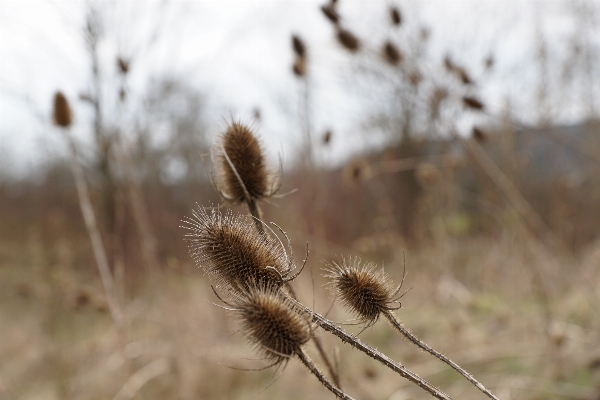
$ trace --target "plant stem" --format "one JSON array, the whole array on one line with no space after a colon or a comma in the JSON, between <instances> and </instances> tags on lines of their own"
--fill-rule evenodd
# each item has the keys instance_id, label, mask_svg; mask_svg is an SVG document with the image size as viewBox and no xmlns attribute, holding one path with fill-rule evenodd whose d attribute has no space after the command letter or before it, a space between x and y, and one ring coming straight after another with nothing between
<instances>
[{"instance_id":1,"label":"plant stem","mask_svg":"<svg viewBox=\"0 0 600 400\"><path fill-rule=\"evenodd\" d=\"M494 395L470 374L465 370L448 358L427 345L418 338L407 329L402 324L391 311L386 311L382 313L392 324L397 330L411 342L422 349L431 354L443 362L447 364L462 375L491 399L498 400L498 398Z\"/></svg>"},{"instance_id":2,"label":"plant stem","mask_svg":"<svg viewBox=\"0 0 600 400\"><path fill-rule=\"evenodd\" d=\"M363 352L372 358L396 372L404 378L414 383L435 397L442 400L452 400L449 396L397 362L388 357L384 354L364 343L361 340L338 327L332 322L328 320L319 314L311 310L287 294L286 297L300 310L307 313L311 316L312 321L325 330L333 334L345 342L357 349Z\"/></svg>"},{"instance_id":3,"label":"plant stem","mask_svg":"<svg viewBox=\"0 0 600 400\"><path fill-rule=\"evenodd\" d=\"M257 229L260 234L264 236L265 234L262 221L260 210L258 206L258 205L254 199L247 199L247 203L250 214L252 215Z\"/></svg>"},{"instance_id":4,"label":"plant stem","mask_svg":"<svg viewBox=\"0 0 600 400\"><path fill-rule=\"evenodd\" d=\"M355 400L336 387L333 383L329 381L306 354L301 350L296 354L300 360L317 378L325 387L333 393L339 398L346 400Z\"/></svg>"}]
</instances>

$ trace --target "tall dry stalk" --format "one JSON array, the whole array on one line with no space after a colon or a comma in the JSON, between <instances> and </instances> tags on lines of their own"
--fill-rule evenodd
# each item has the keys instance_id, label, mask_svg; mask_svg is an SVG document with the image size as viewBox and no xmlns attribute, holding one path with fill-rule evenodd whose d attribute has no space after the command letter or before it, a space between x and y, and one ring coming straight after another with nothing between
<instances>
[{"instance_id":1,"label":"tall dry stalk","mask_svg":"<svg viewBox=\"0 0 600 400\"><path fill-rule=\"evenodd\" d=\"M69 129L72 123L72 114L68 102L65 97L61 92L57 92L54 101L54 121L57 126L61 127L69 148L71 168L75 181L81 210L83 215L86 228L89 234L97 264L105 291L108 305L114 322L118 324L122 323L122 312L118 300L113 279L110 270L106 254L97 225L90 198L89 192L82 169L77 157L77 149Z\"/></svg>"}]
</instances>

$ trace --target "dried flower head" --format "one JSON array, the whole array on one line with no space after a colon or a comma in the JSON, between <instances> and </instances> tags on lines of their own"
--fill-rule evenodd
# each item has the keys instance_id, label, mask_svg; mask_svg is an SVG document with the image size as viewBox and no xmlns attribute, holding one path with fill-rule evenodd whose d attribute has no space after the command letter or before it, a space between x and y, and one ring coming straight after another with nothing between
<instances>
[{"instance_id":1,"label":"dried flower head","mask_svg":"<svg viewBox=\"0 0 600 400\"><path fill-rule=\"evenodd\" d=\"M118 57L117 61L117 65L121 74L126 75L129 71L129 62L123 58L122 57Z\"/></svg>"},{"instance_id":2,"label":"dried flower head","mask_svg":"<svg viewBox=\"0 0 600 400\"><path fill-rule=\"evenodd\" d=\"M394 6L392 6L389 11L390 11L390 17L393 25L395 26L399 26L402 22L402 17L400 12L398 8Z\"/></svg>"},{"instance_id":3,"label":"dried flower head","mask_svg":"<svg viewBox=\"0 0 600 400\"><path fill-rule=\"evenodd\" d=\"M330 142L332 138L332 134L333 135L331 130L327 130L323 135L322 138L322 142L324 145L328 145Z\"/></svg>"},{"instance_id":4,"label":"dried flower head","mask_svg":"<svg viewBox=\"0 0 600 400\"><path fill-rule=\"evenodd\" d=\"M331 279L328 285L334 294L341 302L343 306L348 307L356 317L370 326L377 322L381 313L388 311L399 309L400 305L398 295L401 285L395 289L391 280L383 270L376 272L376 266L373 262L361 265L361 259L356 258L347 260L343 259L341 263L335 262L325 264L326 277Z\"/></svg>"},{"instance_id":5,"label":"dried flower head","mask_svg":"<svg viewBox=\"0 0 600 400\"><path fill-rule=\"evenodd\" d=\"M302 77L306 75L306 62L305 58L300 57L296 57L296 59L293 65L292 70L295 76Z\"/></svg>"},{"instance_id":6,"label":"dried flower head","mask_svg":"<svg viewBox=\"0 0 600 400\"><path fill-rule=\"evenodd\" d=\"M483 110L484 108L484 104L478 99L474 97L468 96L464 96L462 99L464 105L469 108L477 110Z\"/></svg>"},{"instance_id":7,"label":"dried flower head","mask_svg":"<svg viewBox=\"0 0 600 400\"><path fill-rule=\"evenodd\" d=\"M54 121L57 126L65 127L69 127L72 122L72 113L68 102L66 98L61 91L55 93L54 99L53 116Z\"/></svg>"},{"instance_id":8,"label":"dried flower head","mask_svg":"<svg viewBox=\"0 0 600 400\"><path fill-rule=\"evenodd\" d=\"M472 131L472 138L481 143L485 142L487 138L487 134L480 128L476 126L473 126Z\"/></svg>"},{"instance_id":9,"label":"dried flower head","mask_svg":"<svg viewBox=\"0 0 600 400\"><path fill-rule=\"evenodd\" d=\"M282 242L274 235L260 234L255 228L253 222L249 217L240 215L233 215L231 211L223 212L213 209L208 214L204 208L193 211L193 217L184 219L184 228L190 231L186 236L191 254L198 266L202 267L206 273L212 276L218 284L239 288L247 288L253 285L267 284L278 287L295 278L299 272L290 277L290 273L294 270L291 249L288 241L289 257Z\"/></svg>"},{"instance_id":10,"label":"dried flower head","mask_svg":"<svg viewBox=\"0 0 600 400\"><path fill-rule=\"evenodd\" d=\"M329 4L321 6L321 10L327 19L333 23L334 24L338 24L339 20L339 15L335 9L334 7L334 3Z\"/></svg>"},{"instance_id":11,"label":"dried flower head","mask_svg":"<svg viewBox=\"0 0 600 400\"><path fill-rule=\"evenodd\" d=\"M397 47L390 41L388 41L384 44L383 53L384 57L386 61L392 65L395 65L402 61L403 58L401 53Z\"/></svg>"},{"instance_id":12,"label":"dried flower head","mask_svg":"<svg viewBox=\"0 0 600 400\"><path fill-rule=\"evenodd\" d=\"M343 47L352 52L358 51L360 47L360 42L358 38L351 32L347 30L342 28L338 28L337 33L337 37L338 41Z\"/></svg>"},{"instance_id":13,"label":"dried flower head","mask_svg":"<svg viewBox=\"0 0 600 400\"><path fill-rule=\"evenodd\" d=\"M301 38L297 35L293 34L295 35L292 35L292 45L294 52L297 56L302 58L305 57L306 53L306 47L304 43Z\"/></svg>"},{"instance_id":14,"label":"dried flower head","mask_svg":"<svg viewBox=\"0 0 600 400\"><path fill-rule=\"evenodd\" d=\"M262 285L251 287L238 293L232 294L233 299L230 305L235 312L241 324L241 330L248 340L257 347L258 351L266 358L278 364L301 352L302 346L306 344L311 336L311 328L309 320L306 315L295 309L294 305L289 299L285 298L277 288Z\"/></svg>"},{"instance_id":15,"label":"dried flower head","mask_svg":"<svg viewBox=\"0 0 600 400\"><path fill-rule=\"evenodd\" d=\"M251 128L237 121L232 121L216 143L212 153L215 170L214 177L215 186L221 195L226 199L235 204L247 201L254 201L270 197L278 191L281 183L279 175L267 168L263 151L259 142Z\"/></svg>"},{"instance_id":16,"label":"dried flower head","mask_svg":"<svg viewBox=\"0 0 600 400\"><path fill-rule=\"evenodd\" d=\"M363 158L359 158L351 161L343 167L343 175L344 179L347 183L352 185L357 184L361 182L369 180L373 176L373 171L367 160Z\"/></svg>"}]
</instances>

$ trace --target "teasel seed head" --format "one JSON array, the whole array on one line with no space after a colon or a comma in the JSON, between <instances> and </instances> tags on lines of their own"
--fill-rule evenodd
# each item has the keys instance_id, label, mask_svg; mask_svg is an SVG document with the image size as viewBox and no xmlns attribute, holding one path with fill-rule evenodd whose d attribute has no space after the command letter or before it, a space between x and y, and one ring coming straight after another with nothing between
<instances>
[{"instance_id":1,"label":"teasel seed head","mask_svg":"<svg viewBox=\"0 0 600 400\"><path fill-rule=\"evenodd\" d=\"M392 65L396 65L403 60L403 56L399 50L391 41L387 41L384 45L383 52L384 57L387 62Z\"/></svg>"},{"instance_id":2,"label":"teasel seed head","mask_svg":"<svg viewBox=\"0 0 600 400\"><path fill-rule=\"evenodd\" d=\"M355 258L344 259L340 262L327 263L325 269L327 278L331 279L328 285L337 299L355 315L360 320L370 326L377 322L381 313L400 308L400 303L396 297L401 286L394 288L393 283L384 271L377 272L375 263L361 264L361 259Z\"/></svg>"},{"instance_id":3,"label":"teasel seed head","mask_svg":"<svg viewBox=\"0 0 600 400\"><path fill-rule=\"evenodd\" d=\"M264 357L278 364L299 353L311 337L311 328L308 316L295 309L294 304L282 295L278 288L266 285L251 286L251 287L231 295L232 300L230 304L241 324L241 330L247 339L253 344Z\"/></svg>"},{"instance_id":4,"label":"teasel seed head","mask_svg":"<svg viewBox=\"0 0 600 400\"><path fill-rule=\"evenodd\" d=\"M484 104L478 99L474 97L468 96L464 96L462 99L464 105L469 108L482 111L484 108Z\"/></svg>"},{"instance_id":5,"label":"teasel seed head","mask_svg":"<svg viewBox=\"0 0 600 400\"><path fill-rule=\"evenodd\" d=\"M331 3L326 5L321 6L321 10L327 19L331 22L336 25L339 23L339 15L335 9L334 4L335 3Z\"/></svg>"},{"instance_id":6,"label":"teasel seed head","mask_svg":"<svg viewBox=\"0 0 600 400\"><path fill-rule=\"evenodd\" d=\"M306 55L306 47L304 43L301 38L297 35L293 34L295 35L292 35L292 46L295 54L299 57L304 58Z\"/></svg>"},{"instance_id":7,"label":"teasel seed head","mask_svg":"<svg viewBox=\"0 0 600 400\"><path fill-rule=\"evenodd\" d=\"M53 116L54 122L57 126L64 127L69 127L72 122L72 113L68 102L66 98L61 91L56 92L54 97Z\"/></svg>"},{"instance_id":8,"label":"teasel seed head","mask_svg":"<svg viewBox=\"0 0 600 400\"><path fill-rule=\"evenodd\" d=\"M238 121L232 121L213 147L212 157L215 170L213 178L217 191L226 199L235 205L242 202L255 201L270 197L278 191L281 185L280 175L268 169L262 148L252 129Z\"/></svg>"},{"instance_id":9,"label":"teasel seed head","mask_svg":"<svg viewBox=\"0 0 600 400\"><path fill-rule=\"evenodd\" d=\"M298 77L304 77L306 74L306 59L302 57L296 57L296 59L293 65L292 70L294 74Z\"/></svg>"},{"instance_id":10,"label":"teasel seed head","mask_svg":"<svg viewBox=\"0 0 600 400\"><path fill-rule=\"evenodd\" d=\"M355 52L359 50L360 46L360 42L358 38L351 32L347 30L340 27L337 31L337 38L339 43L345 48L351 52Z\"/></svg>"},{"instance_id":11,"label":"teasel seed head","mask_svg":"<svg viewBox=\"0 0 600 400\"><path fill-rule=\"evenodd\" d=\"M397 26L401 25L402 21L402 17L400 12L398 8L394 6L392 6L389 11L390 11L390 16L393 26Z\"/></svg>"},{"instance_id":12,"label":"teasel seed head","mask_svg":"<svg viewBox=\"0 0 600 400\"><path fill-rule=\"evenodd\" d=\"M256 230L254 223L249 217L241 215L235 215L230 211L223 213L219 210L213 209L208 213L203 207L193 211L193 217L184 219L182 227L189 230L186 236L191 254L198 266L203 268L206 273L214 278L217 284L222 286L245 289L259 285L269 285L275 287L279 287L294 278L288 276L293 269L292 253L288 256L283 244L275 235L261 234Z\"/></svg>"}]
</instances>

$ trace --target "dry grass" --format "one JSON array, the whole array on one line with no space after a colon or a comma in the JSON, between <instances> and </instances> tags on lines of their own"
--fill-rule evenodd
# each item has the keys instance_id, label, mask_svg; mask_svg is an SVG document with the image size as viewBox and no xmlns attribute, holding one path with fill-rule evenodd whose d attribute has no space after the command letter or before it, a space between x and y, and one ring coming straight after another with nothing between
<instances>
[{"instance_id":1,"label":"dry grass","mask_svg":"<svg viewBox=\"0 0 600 400\"><path fill-rule=\"evenodd\" d=\"M98 277L82 272L77 255L81 245L64 238L44 244L32 232L26 243L3 241L0 250L0 327L0 374L4 397L26 399L90 399L119 397L145 399L250 399L270 382L273 371L249 372L232 370L225 365L258 369L263 363L242 359L255 356L240 334L230 336L237 328L224 311L204 300L215 300L206 279L184 259L173 261L156 293L144 292L124 303L125 325L119 332L111 322ZM430 247L406 252L410 272L405 285L415 288L404 298L397 314L423 340L464 366L502 399L595 399L600 390L598 304L600 250L592 248L579 262L571 264L555 261L523 235L496 239L477 238L458 241L450 239ZM451 369L411 345L383 323L360 334L363 340L401 362L432 383L443 386L453 398L478 398L479 393ZM341 346L342 380L346 390L358 398L386 399L427 398L425 393L346 346ZM328 398L332 397L297 363L291 363L276 382L255 398ZM302 300L310 305L312 293L308 272L294 284ZM331 302L318 275L315 296L317 310L324 311ZM386 271L398 282L402 273L399 253L396 262L386 264ZM535 273L539 268L551 281L544 297ZM335 321L349 318L340 308L334 307L330 317ZM326 335L322 335L329 349L340 345ZM128 389L139 386L139 393L126 396ZM313 269L317 267L315 260L326 254L312 256Z\"/></svg>"}]
</instances>

